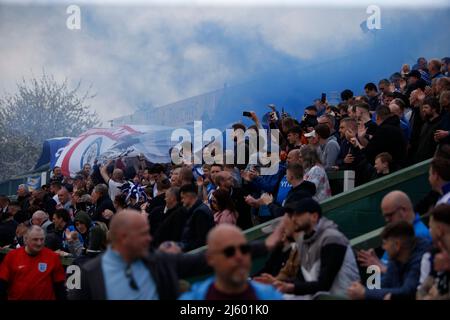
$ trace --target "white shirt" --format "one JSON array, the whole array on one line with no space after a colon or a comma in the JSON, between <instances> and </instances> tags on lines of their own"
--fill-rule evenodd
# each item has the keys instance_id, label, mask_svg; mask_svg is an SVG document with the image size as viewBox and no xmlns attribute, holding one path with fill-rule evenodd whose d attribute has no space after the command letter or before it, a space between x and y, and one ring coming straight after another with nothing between
<instances>
[{"instance_id":1,"label":"white shirt","mask_svg":"<svg viewBox=\"0 0 450 320\"><path fill-rule=\"evenodd\" d=\"M123 183L116 182L111 179L110 178L108 182L108 186L109 188L108 193L112 201L114 201L115 197L123 192L122 191L120 188L121 186L122 188Z\"/></svg>"}]
</instances>

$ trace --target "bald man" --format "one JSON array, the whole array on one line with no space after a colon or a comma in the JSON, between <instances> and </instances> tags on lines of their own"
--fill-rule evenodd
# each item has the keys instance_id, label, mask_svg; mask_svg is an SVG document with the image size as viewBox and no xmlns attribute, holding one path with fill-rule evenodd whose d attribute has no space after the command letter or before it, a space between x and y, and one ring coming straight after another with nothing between
<instances>
[{"instance_id":1,"label":"bald man","mask_svg":"<svg viewBox=\"0 0 450 320\"><path fill-rule=\"evenodd\" d=\"M168 254L160 252L150 252L150 244L152 240L150 233L150 227L146 216L135 210L126 209L114 215L111 221L109 234L111 243L106 252L81 266L81 288L69 290L69 299L78 300L154 300L158 299L169 300L175 300L178 295L178 279L188 277L205 274L209 271L203 253L195 254Z\"/></svg>"},{"instance_id":2,"label":"bald man","mask_svg":"<svg viewBox=\"0 0 450 320\"><path fill-rule=\"evenodd\" d=\"M10 300L46 300L65 299L65 272L58 255L49 249L44 247L45 239L45 234L43 229L39 226L33 225L25 232L24 239L25 246L15 250L10 251L0 265L0 300L7 298Z\"/></svg>"},{"instance_id":3,"label":"bald man","mask_svg":"<svg viewBox=\"0 0 450 320\"><path fill-rule=\"evenodd\" d=\"M126 209L113 216L110 226L110 235L111 243L106 252L81 266L81 282L80 289L70 289L68 295L70 300L111 300L150 299L175 300L179 294L179 279L208 274L211 270L206 261L205 254L201 252L196 254L170 254L159 251L148 252L152 239L149 233L150 228L147 217L136 210ZM275 232L263 242L252 243L252 254L259 256L267 255L267 250L272 250L281 240L282 235L280 231Z\"/></svg>"},{"instance_id":4,"label":"bald man","mask_svg":"<svg viewBox=\"0 0 450 320\"><path fill-rule=\"evenodd\" d=\"M215 270L215 276L201 282L194 284L191 291L184 294L179 298L182 300L281 300L282 296L273 286L262 284L248 280L251 266L250 246L240 229L235 226L227 224L221 224L211 230L207 239L208 248L206 253L207 263Z\"/></svg>"},{"instance_id":5,"label":"bald man","mask_svg":"<svg viewBox=\"0 0 450 320\"><path fill-rule=\"evenodd\" d=\"M413 204L407 194L401 191L396 190L386 194L381 203L381 212L387 224L400 221L405 221L413 225L415 236L420 238L424 238L431 242L431 236L429 230L421 220L419 214L414 212ZM386 266L388 263L388 256L385 251L381 260L376 255L373 249L368 250L362 250L358 252L358 260L363 267L366 267L372 265L378 265L383 273L386 271Z\"/></svg>"},{"instance_id":6,"label":"bald man","mask_svg":"<svg viewBox=\"0 0 450 320\"><path fill-rule=\"evenodd\" d=\"M109 176L107 167L108 168L112 163L112 159L105 164L105 165L100 168L100 173L103 179L108 187L109 191L108 192L111 199L113 202L115 199L116 195L118 195L122 192L121 188L125 182L124 178L124 174L122 170L118 168L115 168L112 173L111 177Z\"/></svg>"}]
</instances>

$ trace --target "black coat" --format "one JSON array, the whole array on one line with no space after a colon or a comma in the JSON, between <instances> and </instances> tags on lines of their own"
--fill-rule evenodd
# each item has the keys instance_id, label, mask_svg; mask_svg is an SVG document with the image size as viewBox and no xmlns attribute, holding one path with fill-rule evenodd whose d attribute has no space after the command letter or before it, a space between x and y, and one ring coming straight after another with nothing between
<instances>
[{"instance_id":1,"label":"black coat","mask_svg":"<svg viewBox=\"0 0 450 320\"><path fill-rule=\"evenodd\" d=\"M441 115L442 117L440 124L437 129L440 130L450 131L450 112L446 110L444 110ZM439 141L439 144L450 144L450 135L446 137L446 138Z\"/></svg>"},{"instance_id":2,"label":"black coat","mask_svg":"<svg viewBox=\"0 0 450 320\"><path fill-rule=\"evenodd\" d=\"M146 212L151 213L155 208L163 206L163 208L166 204L165 199L165 193L163 193L155 197L150 201L148 206L146 210Z\"/></svg>"},{"instance_id":3,"label":"black coat","mask_svg":"<svg viewBox=\"0 0 450 320\"><path fill-rule=\"evenodd\" d=\"M210 271L206 263L205 258L203 253L195 254L166 254L158 252L152 254L146 259L142 259L151 274L156 284L159 297L162 300L176 300L179 294L179 278L188 277L204 274ZM69 290L68 297L71 300L106 300L106 291L101 262L103 254L81 265L81 288Z\"/></svg>"},{"instance_id":4,"label":"black coat","mask_svg":"<svg viewBox=\"0 0 450 320\"><path fill-rule=\"evenodd\" d=\"M182 205L177 205L176 207L167 210L167 211L163 216L159 226L153 233L154 234L153 243L155 247L159 246L162 242L167 241L173 241L178 242L181 240L182 232L188 218L188 211ZM153 230L153 226L151 223L151 230ZM164 206L160 209L164 210Z\"/></svg>"},{"instance_id":5,"label":"black coat","mask_svg":"<svg viewBox=\"0 0 450 320\"><path fill-rule=\"evenodd\" d=\"M396 116L390 116L379 125L375 133L364 150L368 161L373 165L377 155L383 152L387 152L392 156L394 165L399 166L403 166L406 159L406 141L402 130L400 127L400 119Z\"/></svg>"},{"instance_id":6,"label":"black coat","mask_svg":"<svg viewBox=\"0 0 450 320\"><path fill-rule=\"evenodd\" d=\"M181 239L182 247L183 251L189 251L197 248L202 246L206 244L206 237L209 231L214 225L213 213L211 211L201 200L197 200L195 204L188 210L188 218L185 225L182 235Z\"/></svg>"},{"instance_id":7,"label":"black coat","mask_svg":"<svg viewBox=\"0 0 450 320\"><path fill-rule=\"evenodd\" d=\"M431 121L426 121L422 127L418 141L417 149L414 155L414 163L426 160L433 157L436 150L438 144L434 139L434 134L440 125L441 121L441 117L439 116Z\"/></svg>"},{"instance_id":8,"label":"black coat","mask_svg":"<svg viewBox=\"0 0 450 320\"><path fill-rule=\"evenodd\" d=\"M150 253L148 258L142 259L149 270L155 282L160 300L176 300L179 295L179 279L189 278L191 277L205 275L213 271L207 264L205 256L203 252L195 254L167 254L157 251ZM106 294L104 276L101 264L102 254L81 265L81 282L80 289L73 289L68 291L68 298L71 300L106 300ZM252 258L264 257L268 253L264 242L258 241L250 242Z\"/></svg>"},{"instance_id":9,"label":"black coat","mask_svg":"<svg viewBox=\"0 0 450 320\"><path fill-rule=\"evenodd\" d=\"M30 201L29 203L30 197L29 193L28 195L21 197L23 196L18 196L17 198L17 202L18 202L20 206L22 211L26 212L30 206Z\"/></svg>"},{"instance_id":10,"label":"black coat","mask_svg":"<svg viewBox=\"0 0 450 320\"><path fill-rule=\"evenodd\" d=\"M245 191L241 188L233 188L231 191L231 198L234 203L236 211L239 213L236 224L240 229L245 230L252 227L253 225L251 217L251 208L245 201L245 196L250 193Z\"/></svg>"},{"instance_id":11,"label":"black coat","mask_svg":"<svg viewBox=\"0 0 450 320\"><path fill-rule=\"evenodd\" d=\"M304 181L297 186L292 188L289 191L283 204L284 206L290 203L297 202L301 200L306 198L310 198L314 196L316 192L316 188L314 183L308 181ZM269 205L269 209L272 214L272 216L277 217L284 215L285 211L284 208L275 203L272 203Z\"/></svg>"},{"instance_id":12,"label":"black coat","mask_svg":"<svg viewBox=\"0 0 450 320\"><path fill-rule=\"evenodd\" d=\"M409 143L408 158L408 165L413 164L413 158L414 157L410 156L415 154L418 146L420 135L424 121L421 116L420 113L420 108L418 107L413 107L411 116L410 120L411 132Z\"/></svg>"},{"instance_id":13,"label":"black coat","mask_svg":"<svg viewBox=\"0 0 450 320\"><path fill-rule=\"evenodd\" d=\"M2 221L0 223L0 247L1 247L12 244L16 235L16 231L18 224L15 220L11 219L12 220Z\"/></svg>"},{"instance_id":14,"label":"black coat","mask_svg":"<svg viewBox=\"0 0 450 320\"><path fill-rule=\"evenodd\" d=\"M94 208L90 215L91 215L92 220L106 223L107 225L109 224L109 220L105 219L102 214L106 209L108 209L114 212L115 212L115 209L112 201L108 194L104 196L100 197L97 201Z\"/></svg>"}]
</instances>

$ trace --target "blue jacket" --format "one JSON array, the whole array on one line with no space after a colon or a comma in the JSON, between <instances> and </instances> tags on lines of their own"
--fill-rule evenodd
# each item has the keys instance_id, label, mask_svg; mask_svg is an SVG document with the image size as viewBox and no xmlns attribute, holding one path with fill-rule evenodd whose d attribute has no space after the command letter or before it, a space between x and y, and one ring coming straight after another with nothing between
<instances>
[{"instance_id":1,"label":"blue jacket","mask_svg":"<svg viewBox=\"0 0 450 320\"><path fill-rule=\"evenodd\" d=\"M420 216L417 212L415 215L415 219L413 222L413 226L415 234L415 236L419 238L423 238L430 242L432 241L431 235L429 230L426 226L422 221ZM387 252L384 252L384 253L381 259L382 263L386 264L386 266L389 262L389 258Z\"/></svg>"},{"instance_id":2,"label":"blue jacket","mask_svg":"<svg viewBox=\"0 0 450 320\"><path fill-rule=\"evenodd\" d=\"M215 279L213 276L203 281L193 284L191 290L183 294L179 298L179 300L205 300L208 290L213 283ZM255 292L256 297L260 300L283 300L282 294L273 287L269 285L258 283L250 280L249 284L251 285Z\"/></svg>"},{"instance_id":3,"label":"blue jacket","mask_svg":"<svg viewBox=\"0 0 450 320\"><path fill-rule=\"evenodd\" d=\"M276 188L282 178L286 173L286 164L284 163L279 163L279 167L277 173L273 175L262 175L255 178L250 184L251 187L256 190L262 192L274 193L276 190Z\"/></svg>"},{"instance_id":4,"label":"blue jacket","mask_svg":"<svg viewBox=\"0 0 450 320\"><path fill-rule=\"evenodd\" d=\"M406 264L401 264L396 261L390 260L388 266L386 274L381 279L381 289L366 289L365 295L367 299L382 300L388 293L392 293L392 298L415 298L416 290L419 284L420 276L421 261L423 254L427 252L430 247L431 243L427 240L423 238L416 238L417 243L415 248Z\"/></svg>"}]
</instances>

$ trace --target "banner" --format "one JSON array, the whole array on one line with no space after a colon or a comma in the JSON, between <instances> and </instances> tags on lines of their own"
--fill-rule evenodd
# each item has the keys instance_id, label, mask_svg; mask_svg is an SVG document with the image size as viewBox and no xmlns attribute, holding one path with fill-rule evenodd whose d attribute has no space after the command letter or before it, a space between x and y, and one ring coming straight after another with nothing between
<instances>
[{"instance_id":1,"label":"banner","mask_svg":"<svg viewBox=\"0 0 450 320\"><path fill-rule=\"evenodd\" d=\"M26 184L30 192L35 190L41 187L41 175L39 174L38 176L28 177L27 180Z\"/></svg>"},{"instance_id":2,"label":"banner","mask_svg":"<svg viewBox=\"0 0 450 320\"><path fill-rule=\"evenodd\" d=\"M138 129L139 126L121 126L121 127L106 129L91 129L85 132L78 137L73 139L62 151L57 160L55 165L61 167L63 175L74 175L82 169L84 165L88 163L92 165L97 157L101 154L105 152L119 140L124 137L141 134L144 133Z\"/></svg>"},{"instance_id":3,"label":"banner","mask_svg":"<svg viewBox=\"0 0 450 320\"><path fill-rule=\"evenodd\" d=\"M59 137L45 140L43 144L41 155L34 168L36 169L41 167L50 163L51 170L55 165L57 160L61 153L64 148L68 145L72 138L68 137Z\"/></svg>"}]
</instances>

